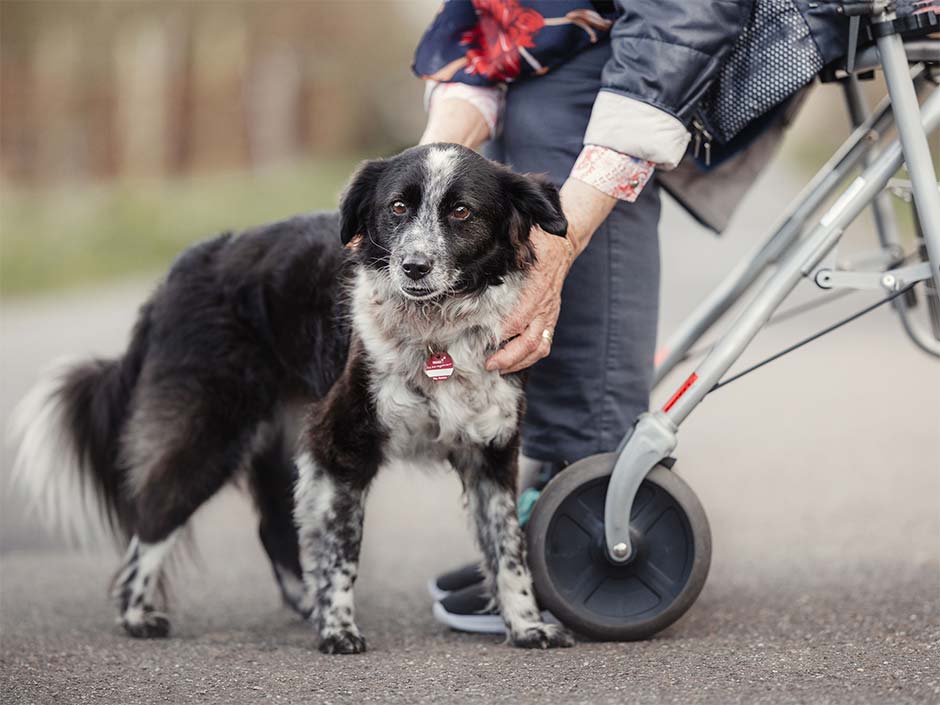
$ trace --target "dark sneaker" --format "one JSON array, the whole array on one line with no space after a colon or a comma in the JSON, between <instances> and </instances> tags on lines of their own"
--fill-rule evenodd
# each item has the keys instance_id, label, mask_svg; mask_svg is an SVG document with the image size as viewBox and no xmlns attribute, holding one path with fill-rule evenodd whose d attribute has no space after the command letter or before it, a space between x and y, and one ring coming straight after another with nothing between
<instances>
[{"instance_id":1,"label":"dark sneaker","mask_svg":"<svg viewBox=\"0 0 940 705\"><path fill-rule=\"evenodd\" d=\"M490 634L506 634L505 625L499 612L486 590L484 584L481 582L449 594L433 605L433 615L436 620L457 631ZM560 623L551 613L543 610L541 614L543 620L549 623Z\"/></svg>"},{"instance_id":2,"label":"dark sneaker","mask_svg":"<svg viewBox=\"0 0 940 705\"><path fill-rule=\"evenodd\" d=\"M479 563L470 563L443 574L429 581L427 587L430 594L434 600L440 601L452 593L482 582L485 579Z\"/></svg>"},{"instance_id":3,"label":"dark sneaker","mask_svg":"<svg viewBox=\"0 0 940 705\"><path fill-rule=\"evenodd\" d=\"M433 605L433 614L436 620L457 631L490 634L505 634L505 624L481 581L463 589L450 593Z\"/></svg>"}]
</instances>

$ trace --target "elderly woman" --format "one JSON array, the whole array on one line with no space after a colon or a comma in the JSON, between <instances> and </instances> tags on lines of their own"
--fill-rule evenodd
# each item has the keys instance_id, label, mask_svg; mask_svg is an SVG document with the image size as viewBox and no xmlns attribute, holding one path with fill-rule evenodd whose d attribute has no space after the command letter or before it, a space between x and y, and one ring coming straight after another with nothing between
<instances>
[{"instance_id":1,"label":"elderly woman","mask_svg":"<svg viewBox=\"0 0 940 705\"><path fill-rule=\"evenodd\" d=\"M522 520L536 490L567 464L592 454L614 450L637 416L648 409L658 314L660 190L665 188L704 224L719 232L777 141L789 100L829 62L843 54L845 24L836 3L805 3L794 0L620 0L616 2L491 0L446 1L417 49L414 69L427 83L428 122L421 142L454 142L475 148L485 143L487 154L521 172L546 173L559 186L569 229L566 240L532 230L538 261L519 305L504 326L508 342L488 361L492 369L505 373L530 367L524 424L520 511ZM471 565L441 576L430 583L437 618L459 630L501 632L500 615L486 611L488 600L479 570Z\"/></svg>"}]
</instances>

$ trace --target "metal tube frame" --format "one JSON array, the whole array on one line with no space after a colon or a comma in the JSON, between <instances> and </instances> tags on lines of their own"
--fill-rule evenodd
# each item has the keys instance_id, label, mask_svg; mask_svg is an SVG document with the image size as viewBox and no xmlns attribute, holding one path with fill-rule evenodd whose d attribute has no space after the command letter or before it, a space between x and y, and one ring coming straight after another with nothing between
<instances>
[{"instance_id":1,"label":"metal tube frame","mask_svg":"<svg viewBox=\"0 0 940 705\"><path fill-rule=\"evenodd\" d=\"M900 244L890 194L882 190L871 203L872 214L880 245L886 249L900 248ZM857 75L851 74L842 81L842 86L852 126L856 128L869 119L870 112L861 92ZM868 167L873 160L873 153L869 151L862 157L862 165Z\"/></svg>"},{"instance_id":2,"label":"metal tube frame","mask_svg":"<svg viewBox=\"0 0 940 705\"><path fill-rule=\"evenodd\" d=\"M893 212L892 197L887 190L882 190L873 201L871 205L873 219L878 240L883 252L891 258L894 253L904 253L898 233L896 219ZM898 297L891 302L908 337L923 351L936 357L940 357L940 340L916 322L907 297ZM842 82L846 103L853 126L858 127L870 118L870 112L861 93L858 77L850 73ZM864 155L862 162L864 166L870 165L874 155L869 151ZM934 302L928 297L928 306Z\"/></svg>"},{"instance_id":3,"label":"metal tube frame","mask_svg":"<svg viewBox=\"0 0 940 705\"><path fill-rule=\"evenodd\" d=\"M890 35L875 40L883 61L892 109L898 129L898 138L891 141L829 207L809 233L790 248L782 247L798 237L800 228L790 235L786 220L757 252L786 250L773 274L663 409L641 415L620 446L609 483L605 507L605 537L610 561L627 562L633 554L628 520L635 495L647 473L676 448L678 427L720 380L802 278L810 276L825 256L835 247L848 225L877 198L895 172L906 162L914 187L914 196L935 281L940 282L940 202L925 134L940 125L940 90L934 89L919 107L900 36ZM867 131L864 126L877 121L873 118L855 131L840 153L852 154ZM828 184L829 173L825 168L812 180ZM741 270L735 283L742 283L751 272ZM842 170L843 162L840 158L830 171ZM868 151L864 148L852 161L854 165ZM806 220L799 204L792 210Z\"/></svg>"},{"instance_id":4,"label":"metal tube frame","mask_svg":"<svg viewBox=\"0 0 940 705\"><path fill-rule=\"evenodd\" d=\"M851 76L852 83L846 83L846 97L855 130L791 202L768 236L743 258L682 322L656 354L653 387L657 385L686 358L693 347L755 283L799 238L811 217L834 192L844 179L860 165L867 166L880 139L895 124L889 97L885 97L870 115L861 97L855 77ZM880 194L872 204L879 238L884 246L899 246L888 194ZM906 316L902 321L916 343L929 352L937 354L920 331L912 331ZM912 77L916 88L925 83L923 67L919 65Z\"/></svg>"},{"instance_id":5,"label":"metal tube frame","mask_svg":"<svg viewBox=\"0 0 940 705\"><path fill-rule=\"evenodd\" d=\"M926 131L921 129L920 120L914 112L918 110L917 96L912 86L902 78L907 72L908 61L902 38L896 34L887 34L876 39L876 46L880 55L889 96L897 116L898 135L904 151L905 163L913 188L913 198L921 233L932 271L934 291L940 294L940 197L931 157ZM902 312L902 322L913 340L925 350L938 354L940 343L928 335L919 335L919 329L913 328L907 316ZM893 15L886 13L876 19L882 24L893 19Z\"/></svg>"},{"instance_id":6,"label":"metal tube frame","mask_svg":"<svg viewBox=\"0 0 940 705\"><path fill-rule=\"evenodd\" d=\"M880 137L893 126L894 120L887 96L876 108L873 114L862 122L792 201L770 234L741 261L681 324L657 353L657 363L654 375L654 386L683 361L691 348L731 307L756 281L799 237L810 218L844 180L870 152Z\"/></svg>"}]
</instances>

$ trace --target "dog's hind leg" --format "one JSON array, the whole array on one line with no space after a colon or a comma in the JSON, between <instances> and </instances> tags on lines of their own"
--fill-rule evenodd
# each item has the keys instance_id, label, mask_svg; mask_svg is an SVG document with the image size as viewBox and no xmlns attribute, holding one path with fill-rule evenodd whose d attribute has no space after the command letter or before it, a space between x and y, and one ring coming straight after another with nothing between
<instances>
[{"instance_id":1,"label":"dog's hind leg","mask_svg":"<svg viewBox=\"0 0 940 705\"><path fill-rule=\"evenodd\" d=\"M154 598L160 578L163 561L172 548L178 534L178 529L172 532L163 540L151 543L142 542L136 535L131 539L121 568L114 581L114 591L120 603L120 624L131 636L143 638L156 638L169 636L169 620L165 614L155 609Z\"/></svg>"},{"instance_id":2,"label":"dog's hind leg","mask_svg":"<svg viewBox=\"0 0 940 705\"><path fill-rule=\"evenodd\" d=\"M298 531L294 521L294 486L296 478L296 470L282 431L271 437L270 442L252 457L249 472L252 493L259 515L259 537L271 563L273 572L285 603L305 618L310 616L303 606L304 589L299 557Z\"/></svg>"},{"instance_id":3,"label":"dog's hind leg","mask_svg":"<svg viewBox=\"0 0 940 705\"><path fill-rule=\"evenodd\" d=\"M154 602L164 563L177 537L194 512L226 483L249 456L253 442L264 429L255 424L236 426L230 417L224 418L193 405L187 407L177 400L171 408L175 415L156 413L155 403L137 410L123 439L125 461L129 469L129 496L134 508L135 532L128 546L124 563L115 580L114 589L120 608L120 623L131 637L166 637L170 626L166 615L157 610Z\"/></svg>"},{"instance_id":4,"label":"dog's hind leg","mask_svg":"<svg viewBox=\"0 0 940 705\"><path fill-rule=\"evenodd\" d=\"M550 648L571 646L574 642L570 634L562 627L542 621L534 595L531 575L526 561L525 538L518 521L514 490L515 474L510 463L516 463L515 448L509 448L503 451L490 448L485 451L474 449L451 458L463 478L468 503L476 528L478 541L484 555L484 570L488 575L497 605L506 624L510 642L514 645L525 648Z\"/></svg>"}]
</instances>

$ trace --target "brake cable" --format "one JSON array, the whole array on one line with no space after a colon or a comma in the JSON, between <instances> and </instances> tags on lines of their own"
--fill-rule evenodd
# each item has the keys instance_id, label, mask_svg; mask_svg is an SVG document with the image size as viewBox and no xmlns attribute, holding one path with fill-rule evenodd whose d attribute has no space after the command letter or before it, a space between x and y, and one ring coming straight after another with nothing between
<instances>
[{"instance_id":1,"label":"brake cable","mask_svg":"<svg viewBox=\"0 0 940 705\"><path fill-rule=\"evenodd\" d=\"M913 282L905 287L841 320L765 359L726 379L715 384L708 393L714 392L718 389L727 385L797 349L855 320L906 293L919 282Z\"/></svg>"},{"instance_id":2,"label":"brake cable","mask_svg":"<svg viewBox=\"0 0 940 705\"><path fill-rule=\"evenodd\" d=\"M789 319L824 306L857 292L846 289L840 291L836 291L825 296L814 299L801 304L795 305L771 317L765 325L765 329ZM718 342L714 341L692 349L685 353L678 362L682 362L708 354Z\"/></svg>"},{"instance_id":3,"label":"brake cable","mask_svg":"<svg viewBox=\"0 0 940 705\"><path fill-rule=\"evenodd\" d=\"M824 306L843 298L857 293L858 292L848 289L834 291L826 296L817 298L791 307L777 313L771 317L765 325L764 329ZM686 352L677 362L681 363L708 354L718 342L703 344ZM889 265L889 269L904 265L919 256L917 252L913 252L893 260Z\"/></svg>"}]
</instances>

